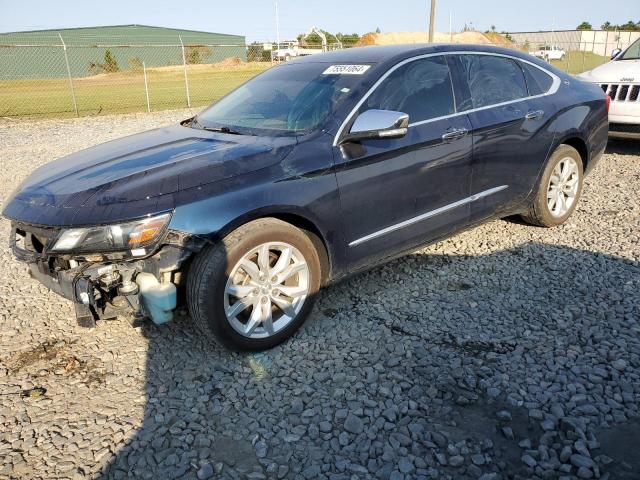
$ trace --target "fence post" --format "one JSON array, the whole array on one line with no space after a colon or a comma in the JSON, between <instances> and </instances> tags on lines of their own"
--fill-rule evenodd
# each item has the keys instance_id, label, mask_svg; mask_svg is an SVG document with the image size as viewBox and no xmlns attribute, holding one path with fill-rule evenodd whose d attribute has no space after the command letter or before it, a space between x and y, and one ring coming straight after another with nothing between
<instances>
[{"instance_id":1,"label":"fence post","mask_svg":"<svg viewBox=\"0 0 640 480\"><path fill-rule=\"evenodd\" d=\"M604 56L603 55L604 62L602 63L606 63L607 54L609 39L609 31L608 29L606 33L605 47Z\"/></svg>"},{"instance_id":2,"label":"fence post","mask_svg":"<svg viewBox=\"0 0 640 480\"><path fill-rule=\"evenodd\" d=\"M142 64L143 68L143 72L145 89L146 96L147 108L148 113L152 112L151 111L150 108L150 104L148 86L145 62L143 60Z\"/></svg>"},{"instance_id":3,"label":"fence post","mask_svg":"<svg viewBox=\"0 0 640 480\"><path fill-rule=\"evenodd\" d=\"M60 39L62 44L65 60L69 83L73 106L77 118L79 116L76 99L74 89L72 77L70 69L70 66L68 58L67 49L66 45L62 37L61 33L58 33Z\"/></svg>"},{"instance_id":4,"label":"fence post","mask_svg":"<svg viewBox=\"0 0 640 480\"><path fill-rule=\"evenodd\" d=\"M183 62L184 74L186 94L188 107L191 108L191 107L188 78L187 73L187 65L186 61L185 48L182 39L180 34L179 38L181 46Z\"/></svg>"}]
</instances>

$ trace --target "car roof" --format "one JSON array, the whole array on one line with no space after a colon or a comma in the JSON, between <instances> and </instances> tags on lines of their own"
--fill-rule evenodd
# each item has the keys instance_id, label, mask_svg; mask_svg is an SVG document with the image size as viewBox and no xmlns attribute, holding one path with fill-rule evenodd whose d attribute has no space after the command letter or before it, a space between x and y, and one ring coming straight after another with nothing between
<instances>
[{"instance_id":1,"label":"car roof","mask_svg":"<svg viewBox=\"0 0 640 480\"><path fill-rule=\"evenodd\" d=\"M485 45L463 44L407 44L402 45L368 46L351 48L300 57L292 61L296 63L383 63L396 62L410 57L432 53L457 52L478 52L495 53L513 56L530 60L530 56L516 50Z\"/></svg>"}]
</instances>

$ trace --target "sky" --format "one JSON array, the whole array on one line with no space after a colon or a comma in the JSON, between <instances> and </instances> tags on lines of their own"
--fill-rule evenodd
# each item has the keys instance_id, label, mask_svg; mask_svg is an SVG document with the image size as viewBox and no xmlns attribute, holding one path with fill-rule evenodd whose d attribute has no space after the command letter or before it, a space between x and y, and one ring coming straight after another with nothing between
<instances>
[{"instance_id":1,"label":"sky","mask_svg":"<svg viewBox=\"0 0 640 480\"><path fill-rule=\"evenodd\" d=\"M191 0L187 1L147 0L39 0L0 0L0 32L58 28L127 24L132 23L245 35L248 41L272 41L276 40L275 0ZM604 9L602 0L530 0L523 2L516 0L437 0L436 31L449 31L450 13L454 31L460 31L466 23L479 30L488 30L493 24L498 31L525 31L573 29L584 20L588 21L596 28L606 21L616 24L640 17L639 0L610 0ZM393 1L369 0L278 0L280 39L292 39L314 25L333 33L364 33L380 28L383 32L406 31L427 31L430 0L397 0Z\"/></svg>"}]
</instances>

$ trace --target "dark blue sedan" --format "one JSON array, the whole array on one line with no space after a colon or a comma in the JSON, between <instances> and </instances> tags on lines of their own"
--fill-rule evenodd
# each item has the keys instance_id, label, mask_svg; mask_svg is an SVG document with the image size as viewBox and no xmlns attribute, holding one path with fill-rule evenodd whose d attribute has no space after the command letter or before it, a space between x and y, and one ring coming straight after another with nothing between
<instances>
[{"instance_id":1,"label":"dark blue sedan","mask_svg":"<svg viewBox=\"0 0 640 480\"><path fill-rule=\"evenodd\" d=\"M229 347L254 350L272 347L292 335L304 323L320 286L491 219L518 214L531 224L552 228L567 221L581 197L583 177L595 166L607 142L607 105L601 88L580 81L539 60L512 50L464 45L366 47L317 55L279 65L251 80L197 116L176 125L109 142L55 161L33 172L8 201L2 213L12 221L11 243L16 256L29 264L31 275L75 304L78 322L86 327L128 311L161 324L172 319L175 310L185 305L202 332Z\"/></svg>"}]
</instances>

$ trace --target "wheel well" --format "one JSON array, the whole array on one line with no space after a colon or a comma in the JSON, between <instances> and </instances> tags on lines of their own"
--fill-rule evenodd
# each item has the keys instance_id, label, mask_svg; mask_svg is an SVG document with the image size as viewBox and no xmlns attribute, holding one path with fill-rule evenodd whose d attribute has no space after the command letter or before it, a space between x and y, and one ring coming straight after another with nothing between
<instances>
[{"instance_id":1,"label":"wheel well","mask_svg":"<svg viewBox=\"0 0 640 480\"><path fill-rule=\"evenodd\" d=\"M577 137L572 137L563 141L562 143L570 146L576 149L580 155L583 163L583 168L586 172L587 168L587 164L589 160L588 148L585 142L581 138Z\"/></svg>"},{"instance_id":2,"label":"wheel well","mask_svg":"<svg viewBox=\"0 0 640 480\"><path fill-rule=\"evenodd\" d=\"M295 214L287 213L283 213L281 214L270 214L265 216L279 219L305 231L312 234L310 237L315 246L318 251L322 268L322 284L324 284L330 279L331 266L331 262L328 248L324 237L315 224L306 218Z\"/></svg>"}]
</instances>

